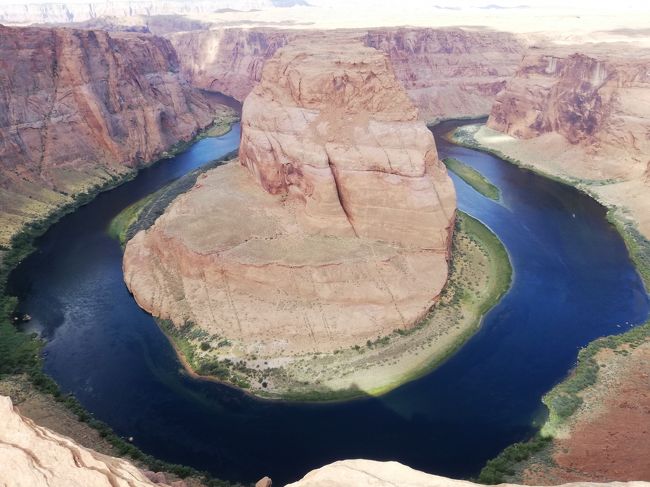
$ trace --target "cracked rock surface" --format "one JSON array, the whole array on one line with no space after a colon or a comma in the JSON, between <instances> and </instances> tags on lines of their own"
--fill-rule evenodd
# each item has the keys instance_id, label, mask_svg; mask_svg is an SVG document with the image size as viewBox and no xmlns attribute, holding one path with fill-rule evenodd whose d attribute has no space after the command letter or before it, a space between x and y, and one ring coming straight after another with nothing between
<instances>
[{"instance_id":1,"label":"cracked rock surface","mask_svg":"<svg viewBox=\"0 0 650 487\"><path fill-rule=\"evenodd\" d=\"M8 397L0 396L0 486L61 487L143 487L154 486L165 487L165 484L151 482L140 470L130 463L121 459L104 455L83 447L73 441L46 428L37 425L30 420L21 416Z\"/></svg>"},{"instance_id":2,"label":"cracked rock surface","mask_svg":"<svg viewBox=\"0 0 650 487\"><path fill-rule=\"evenodd\" d=\"M447 279L447 259L456 206L454 187L438 157L432 135L418 117L417 110L397 81L386 55L360 44L344 45L313 41L284 47L265 66L261 81L244 102L240 160L207 172L191 191L177 198L151 228L136 235L127 245L124 258L125 281L144 310L180 326L191 322L210 335L228 338L237 352L275 359L313 352L330 352L413 326L435 301Z\"/></svg>"}]
</instances>

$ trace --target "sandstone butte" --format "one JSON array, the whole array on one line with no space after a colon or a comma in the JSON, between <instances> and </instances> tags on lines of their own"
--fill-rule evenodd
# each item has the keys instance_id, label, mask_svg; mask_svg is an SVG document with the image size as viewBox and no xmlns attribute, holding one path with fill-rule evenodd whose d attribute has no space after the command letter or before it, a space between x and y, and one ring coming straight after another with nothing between
<instances>
[{"instance_id":1,"label":"sandstone butte","mask_svg":"<svg viewBox=\"0 0 650 487\"><path fill-rule=\"evenodd\" d=\"M219 351L220 356L248 357L263 365L267 360L347 348L414 325L432 306L445 283L456 204L454 187L438 157L432 135L417 116L417 111L398 82L385 55L360 44L312 43L286 46L265 64L260 84L247 96L242 113L242 136L239 161L209 171L189 192L177 198L149 230L139 232L125 247L124 279L141 307L159 318L171 320L178 328L191 322L213 337L224 337L232 347Z\"/></svg>"},{"instance_id":2,"label":"sandstone butte","mask_svg":"<svg viewBox=\"0 0 650 487\"><path fill-rule=\"evenodd\" d=\"M0 485L11 487L24 486L39 487L183 487L187 484L183 480L167 484L163 475L142 471L127 460L98 453L79 444L71 439L39 425L21 415L8 397L0 396ZM379 462L367 460L348 460L331 464L311 472L290 487L334 487L371 485L379 487L399 485L405 487L472 487L478 484L430 475L412 469L395 462ZM650 483L638 482L599 484L588 481L569 485L576 487L595 487L601 485L636 487L648 487ZM270 485L266 477L257 485Z\"/></svg>"},{"instance_id":3,"label":"sandstone butte","mask_svg":"<svg viewBox=\"0 0 650 487\"><path fill-rule=\"evenodd\" d=\"M481 130L475 136L478 142L546 173L566 180L588 191L608 207L625 208L616 215L622 219L631 219L646 238L650 238L650 136L650 71L650 50L633 48L628 44L613 43L608 45L542 46L527 53L516 72L496 98L486 128Z\"/></svg>"},{"instance_id":4,"label":"sandstone butte","mask_svg":"<svg viewBox=\"0 0 650 487\"><path fill-rule=\"evenodd\" d=\"M12 28L0 26L0 212L0 248L7 247L12 237L26 222L42 218L97 186L116 181L137 166L154 160L179 141L188 140L213 120L216 110L205 97L181 79L178 58L169 40L151 35L57 28Z\"/></svg>"},{"instance_id":5,"label":"sandstone butte","mask_svg":"<svg viewBox=\"0 0 650 487\"><path fill-rule=\"evenodd\" d=\"M264 28L220 28L212 30L166 33L180 56L182 70L193 84L204 89L222 92L242 101L260 80L264 63L280 48L288 43L299 39L306 42L324 35L339 37L342 42L360 42L385 52L389 57L397 78L419 110L421 119L429 121L441 118L485 115L489 112L496 95L515 72L525 49L525 43L514 34L482 29L438 28L406 28L358 29L345 31L287 30Z\"/></svg>"}]
</instances>

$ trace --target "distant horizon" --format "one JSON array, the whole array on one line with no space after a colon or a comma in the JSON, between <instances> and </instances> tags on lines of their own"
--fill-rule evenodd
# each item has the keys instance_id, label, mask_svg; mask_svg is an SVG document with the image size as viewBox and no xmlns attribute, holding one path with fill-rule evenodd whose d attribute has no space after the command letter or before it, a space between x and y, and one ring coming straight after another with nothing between
<instances>
[{"instance_id":1,"label":"distant horizon","mask_svg":"<svg viewBox=\"0 0 650 487\"><path fill-rule=\"evenodd\" d=\"M573 10L585 8L600 10L650 10L650 3L643 0L630 0L614 3L603 0L576 0L568 4L554 0L487 0L483 1L477 0L407 0L399 5L400 10L406 6L414 8L424 8L429 7L433 9L448 10L483 9L519 9L523 8L538 9L560 9ZM269 4L271 9L274 5L279 8L276 4L291 3L297 4L306 3L313 7L326 8L340 6L344 8L357 7L365 5L383 9L394 7L395 3L391 0L378 1L364 0L304 0L287 1L269 0L225 0L214 2L215 10L222 8L234 8L240 3L243 9L252 5L258 5ZM68 0L64 1L50 0L16 0L14 1L0 1L0 6L45 5L64 5L146 3L160 3L153 0ZM200 3L204 0L165 0L165 4L176 3L183 4Z\"/></svg>"}]
</instances>

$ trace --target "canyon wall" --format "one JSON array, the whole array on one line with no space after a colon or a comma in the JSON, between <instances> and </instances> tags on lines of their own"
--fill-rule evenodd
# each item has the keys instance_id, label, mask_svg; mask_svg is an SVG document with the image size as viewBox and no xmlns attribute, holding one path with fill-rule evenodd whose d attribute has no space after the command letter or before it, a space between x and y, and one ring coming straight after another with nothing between
<instances>
[{"instance_id":1,"label":"canyon wall","mask_svg":"<svg viewBox=\"0 0 650 487\"><path fill-rule=\"evenodd\" d=\"M547 173L563 178L586 189L609 207L626 207L625 218L630 218L646 236L650 237L650 200L647 196L649 188L650 158L650 51L627 44L612 43L607 45L543 46L530 50L502 92L497 95L485 130L478 132L480 142Z\"/></svg>"},{"instance_id":2,"label":"canyon wall","mask_svg":"<svg viewBox=\"0 0 650 487\"><path fill-rule=\"evenodd\" d=\"M506 80L514 74L524 52L524 43L511 33L483 30L449 29L398 29L370 30L365 37L365 44L388 53L397 76L412 100L417 105L424 120L483 115L489 113L496 94L505 86Z\"/></svg>"},{"instance_id":3,"label":"canyon wall","mask_svg":"<svg viewBox=\"0 0 650 487\"><path fill-rule=\"evenodd\" d=\"M182 72L192 85L202 89L221 92L242 102L260 80L265 61L273 56L277 50L296 37L297 31L266 29L249 29L233 28L175 33L168 36L180 56Z\"/></svg>"},{"instance_id":4,"label":"canyon wall","mask_svg":"<svg viewBox=\"0 0 650 487\"><path fill-rule=\"evenodd\" d=\"M513 75L524 51L524 44L513 34L483 30L404 28L337 31L315 31L234 28L173 34L169 36L180 55L184 72L194 85L205 89L221 91L242 101L259 80L264 62L289 41L298 39L306 43L325 35L353 42L357 40L388 54L398 79L420 111L421 119L428 120L450 117L483 115L488 113L496 95L503 87L507 78Z\"/></svg>"},{"instance_id":5,"label":"canyon wall","mask_svg":"<svg viewBox=\"0 0 650 487\"><path fill-rule=\"evenodd\" d=\"M455 214L454 187L437 155L432 134L417 117L417 111L396 79L385 54L359 44L339 44L329 41L290 45L278 51L263 69L262 81L246 99L243 110L240 161L207 172L190 192L178 197L149 230L138 233L126 246L124 260L125 281L140 305L155 316L171 320L178 328L192 322L209 337L208 342L225 338L229 346L206 346L195 356L246 357L249 366L271 367L291 357L319 352L331 353L414 325L434 303L447 278L447 261Z\"/></svg>"},{"instance_id":6,"label":"canyon wall","mask_svg":"<svg viewBox=\"0 0 650 487\"><path fill-rule=\"evenodd\" d=\"M650 147L650 140L647 135L650 125L650 110L648 106L650 95L650 73L648 69L648 52L625 52L625 47L599 47L579 46L574 50L567 47L531 50L524 58L512 79L508 81L507 89L498 95L491 111L488 126L522 139L533 138L545 133L554 132L561 134L572 144L590 145L597 149L602 145L612 145L628 149L632 152L647 152Z\"/></svg>"},{"instance_id":7,"label":"canyon wall","mask_svg":"<svg viewBox=\"0 0 650 487\"><path fill-rule=\"evenodd\" d=\"M216 108L180 78L178 57L168 40L149 35L55 28L12 28L0 26L0 134L0 244L6 246L15 232L27 221L40 218L62 205L71 202L74 196L121 177L135 167L158 158L175 143L189 139L212 121Z\"/></svg>"}]
</instances>

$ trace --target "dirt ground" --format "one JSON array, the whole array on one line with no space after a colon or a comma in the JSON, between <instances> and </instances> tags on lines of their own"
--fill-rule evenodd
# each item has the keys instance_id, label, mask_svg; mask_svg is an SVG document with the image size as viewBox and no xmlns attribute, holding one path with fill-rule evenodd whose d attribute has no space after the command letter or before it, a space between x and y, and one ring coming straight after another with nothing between
<instances>
[{"instance_id":1,"label":"dirt ground","mask_svg":"<svg viewBox=\"0 0 650 487\"><path fill-rule=\"evenodd\" d=\"M582 393L583 404L570 420L564 433L554 440L551 451L534 458L522 472L521 480L530 485L549 485L566 482L583 481L620 481L641 480L650 481L650 340L635 349L602 350L596 357L600 367L598 381Z\"/></svg>"}]
</instances>

